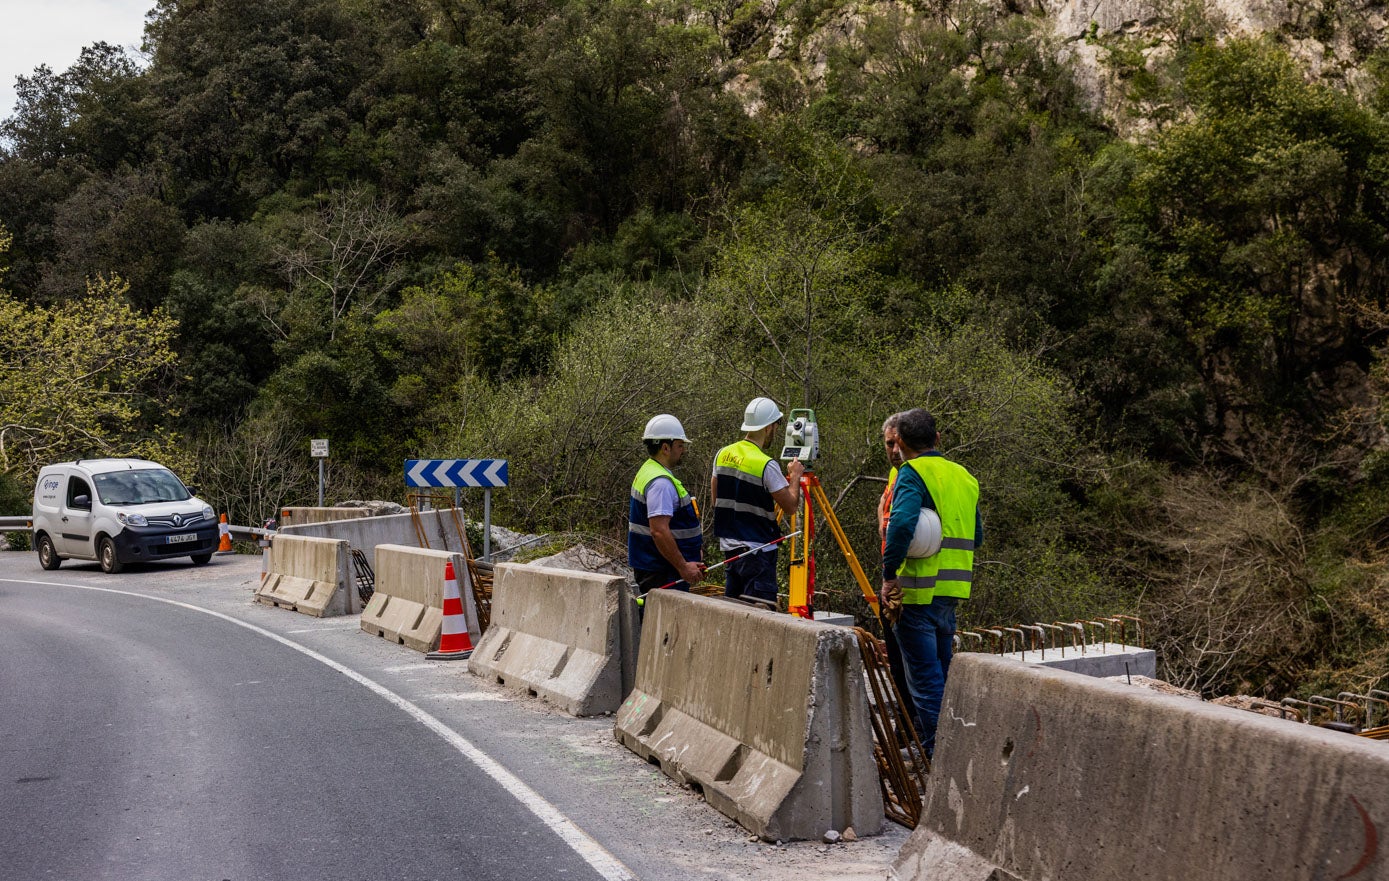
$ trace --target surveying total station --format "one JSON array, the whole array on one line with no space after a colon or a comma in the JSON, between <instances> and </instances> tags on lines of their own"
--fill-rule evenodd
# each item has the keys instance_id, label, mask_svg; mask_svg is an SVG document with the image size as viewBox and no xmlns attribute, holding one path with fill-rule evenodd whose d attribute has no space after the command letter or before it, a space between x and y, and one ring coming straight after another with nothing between
<instances>
[{"instance_id":1,"label":"surveying total station","mask_svg":"<svg viewBox=\"0 0 1389 881\"><path fill-rule=\"evenodd\" d=\"M879 614L878 600L840 524L813 468L819 456L819 434L814 411L810 409L793 409L788 418L784 445L780 458L785 461L799 460L805 467L799 490L803 502L801 510L792 518L790 544L788 612L799 617L814 619L815 558L814 551L815 520L817 512L824 517L865 598L875 615Z\"/></svg>"}]
</instances>

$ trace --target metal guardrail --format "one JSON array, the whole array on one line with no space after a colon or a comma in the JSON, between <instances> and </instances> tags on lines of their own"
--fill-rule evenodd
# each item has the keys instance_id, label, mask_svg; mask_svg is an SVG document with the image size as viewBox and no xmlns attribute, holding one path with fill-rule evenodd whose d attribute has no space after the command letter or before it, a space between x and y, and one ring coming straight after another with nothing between
<instances>
[{"instance_id":1,"label":"metal guardrail","mask_svg":"<svg viewBox=\"0 0 1389 881\"><path fill-rule=\"evenodd\" d=\"M0 532L19 531L26 531L32 529L32 517L26 515L24 516L0 517Z\"/></svg>"}]
</instances>

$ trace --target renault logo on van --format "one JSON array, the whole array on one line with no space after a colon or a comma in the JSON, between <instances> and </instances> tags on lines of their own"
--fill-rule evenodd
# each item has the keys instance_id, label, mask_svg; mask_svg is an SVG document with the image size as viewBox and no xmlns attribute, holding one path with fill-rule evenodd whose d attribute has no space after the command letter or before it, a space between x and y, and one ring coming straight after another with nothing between
<instances>
[{"instance_id":1,"label":"renault logo on van","mask_svg":"<svg viewBox=\"0 0 1389 881\"><path fill-rule=\"evenodd\" d=\"M172 522L175 527L181 527L183 524L183 520L182 516L178 514L174 514L172 517Z\"/></svg>"}]
</instances>

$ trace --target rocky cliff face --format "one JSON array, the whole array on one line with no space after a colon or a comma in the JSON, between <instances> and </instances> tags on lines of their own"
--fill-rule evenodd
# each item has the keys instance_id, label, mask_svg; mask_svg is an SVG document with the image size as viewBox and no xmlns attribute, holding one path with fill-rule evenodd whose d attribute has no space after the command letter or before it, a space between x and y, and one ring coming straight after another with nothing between
<instances>
[{"instance_id":1,"label":"rocky cliff face","mask_svg":"<svg viewBox=\"0 0 1389 881\"><path fill-rule=\"evenodd\" d=\"M1141 130L1145 123L1120 109L1125 97L1123 66L1136 54L1148 65L1159 65L1185 40L1212 32L1221 37L1272 34L1305 66L1311 76L1357 92L1367 85L1364 62L1389 39L1389 6L1378 0L983 0L995 15L1027 17L1052 34L1062 55L1075 61L1078 82L1095 108L1116 119L1122 130ZM793 69L801 83L813 87L824 80L832 47L853 39L870 17L883 14L956 16L961 0L931 5L891 2L817 2L781 3L764 0L742 5L734 17L709 20L724 37L731 56L729 89L742 97L751 112L759 112L767 99L757 70L766 60ZM1127 56L1123 63L1116 62L1116 53Z\"/></svg>"}]
</instances>

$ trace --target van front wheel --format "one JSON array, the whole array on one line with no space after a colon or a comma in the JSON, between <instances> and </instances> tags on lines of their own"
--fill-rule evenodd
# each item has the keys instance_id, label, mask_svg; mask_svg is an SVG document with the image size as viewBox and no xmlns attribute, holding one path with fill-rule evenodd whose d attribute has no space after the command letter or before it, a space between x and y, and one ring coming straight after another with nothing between
<instances>
[{"instance_id":1,"label":"van front wheel","mask_svg":"<svg viewBox=\"0 0 1389 881\"><path fill-rule=\"evenodd\" d=\"M99 551L100 568L106 573L113 574L121 572L124 568L124 564L119 561L114 543L111 538L107 537L101 540Z\"/></svg>"},{"instance_id":2,"label":"van front wheel","mask_svg":"<svg viewBox=\"0 0 1389 881\"><path fill-rule=\"evenodd\" d=\"M194 554L190 556L192 563L199 566L204 565L210 562L212 555L211 553L204 553L202 554Z\"/></svg>"},{"instance_id":3,"label":"van front wheel","mask_svg":"<svg viewBox=\"0 0 1389 881\"><path fill-rule=\"evenodd\" d=\"M41 535L38 540L37 551L41 567L45 570L57 570L61 563L61 559L57 554L49 536Z\"/></svg>"}]
</instances>

